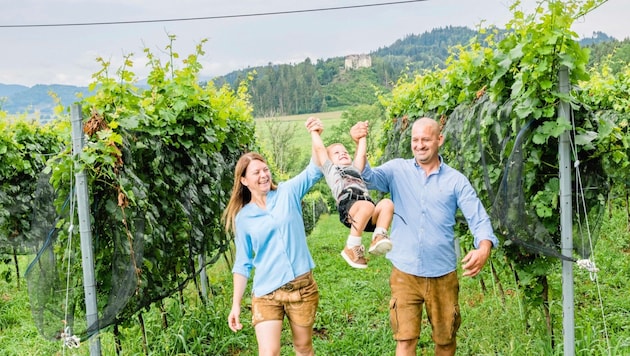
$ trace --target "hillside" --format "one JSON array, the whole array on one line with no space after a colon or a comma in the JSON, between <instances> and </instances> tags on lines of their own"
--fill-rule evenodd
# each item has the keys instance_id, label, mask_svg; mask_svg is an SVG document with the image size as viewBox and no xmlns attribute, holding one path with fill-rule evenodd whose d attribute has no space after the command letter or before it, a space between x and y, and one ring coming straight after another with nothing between
<instances>
[{"instance_id":1,"label":"hillside","mask_svg":"<svg viewBox=\"0 0 630 356\"><path fill-rule=\"evenodd\" d=\"M39 113L41 120L47 120L52 114L54 108L57 104L55 97L56 96L63 106L67 107L78 101L77 95L89 95L88 87L80 87L68 85L41 85L41 84L30 87L19 85L12 85L0 84L0 108L10 114L20 114L24 113L28 114Z\"/></svg>"},{"instance_id":2,"label":"hillside","mask_svg":"<svg viewBox=\"0 0 630 356\"><path fill-rule=\"evenodd\" d=\"M396 41L389 46L376 49L368 54L371 62L368 66L357 68L348 68L344 57L318 59L314 62L309 58L299 64L272 64L235 71L212 79L218 86L226 83L234 87L251 72L257 72L249 87L255 117L263 117L343 110L356 105L375 103L375 92L389 92L400 75L443 66L449 55L449 48L455 45L467 43L477 32L465 27L447 26L416 35L412 34ZM67 107L77 101L77 95L89 95L87 87L63 85L36 85L32 87L12 84L0 84L0 109L10 114L38 114L44 121L52 115L56 102L51 93L55 95L63 106ZM628 63L630 55L630 40L619 41L598 31L590 38L581 39L582 45L591 47L591 66L610 55L616 55L619 63Z\"/></svg>"}]
</instances>

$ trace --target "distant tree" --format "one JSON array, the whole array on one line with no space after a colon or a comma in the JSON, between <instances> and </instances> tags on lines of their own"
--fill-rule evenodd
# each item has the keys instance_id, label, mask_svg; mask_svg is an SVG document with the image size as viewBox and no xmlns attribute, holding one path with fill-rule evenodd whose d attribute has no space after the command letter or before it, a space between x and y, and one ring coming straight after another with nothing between
<instances>
[{"instance_id":1,"label":"distant tree","mask_svg":"<svg viewBox=\"0 0 630 356\"><path fill-rule=\"evenodd\" d=\"M299 154L299 150L293 142L293 137L295 136L296 124L291 122L282 121L277 116L264 121L264 126L267 133L268 140L266 147L269 152L273 164L281 174L287 174L292 173L297 163L295 159Z\"/></svg>"},{"instance_id":2,"label":"distant tree","mask_svg":"<svg viewBox=\"0 0 630 356\"><path fill-rule=\"evenodd\" d=\"M620 72L630 61L630 39L627 39L620 43L620 45L616 49L612 57L612 61L613 63L612 68L614 73Z\"/></svg>"},{"instance_id":3,"label":"distant tree","mask_svg":"<svg viewBox=\"0 0 630 356\"><path fill-rule=\"evenodd\" d=\"M315 113L322 112L322 107L324 106L325 102L322 97L320 91L315 91L311 97L311 109L309 112ZM1 102L0 104L0 109L1 107Z\"/></svg>"},{"instance_id":4,"label":"distant tree","mask_svg":"<svg viewBox=\"0 0 630 356\"><path fill-rule=\"evenodd\" d=\"M333 81L333 80L343 66L343 59L339 58L335 58L331 59L324 60L323 59L319 59L316 64L316 70L317 78L321 86L322 85L326 85Z\"/></svg>"},{"instance_id":5,"label":"distant tree","mask_svg":"<svg viewBox=\"0 0 630 356\"><path fill-rule=\"evenodd\" d=\"M341 122L330 129L330 134L326 140L326 144L331 144L337 142L342 143L352 155L355 149L355 145L350 136L349 132L351 127L359 121L369 121L369 135L367 148L368 157L374 157L378 146L377 137L380 137L379 132L385 118L385 114L383 109L380 105L374 104L372 105L360 105L349 109L343 112L341 116Z\"/></svg>"},{"instance_id":6,"label":"distant tree","mask_svg":"<svg viewBox=\"0 0 630 356\"><path fill-rule=\"evenodd\" d=\"M593 31L593 36L591 37L584 38L579 41L580 45L585 46L607 42L614 42L618 40L611 36L609 36L603 32L599 31L595 31L594 33Z\"/></svg>"},{"instance_id":7,"label":"distant tree","mask_svg":"<svg viewBox=\"0 0 630 356\"><path fill-rule=\"evenodd\" d=\"M587 66L592 68L604 63L608 66L613 73L617 73L628 63L630 63L630 39L626 39L623 41L614 40L606 42L600 42L586 46L590 51L589 61Z\"/></svg>"}]
</instances>

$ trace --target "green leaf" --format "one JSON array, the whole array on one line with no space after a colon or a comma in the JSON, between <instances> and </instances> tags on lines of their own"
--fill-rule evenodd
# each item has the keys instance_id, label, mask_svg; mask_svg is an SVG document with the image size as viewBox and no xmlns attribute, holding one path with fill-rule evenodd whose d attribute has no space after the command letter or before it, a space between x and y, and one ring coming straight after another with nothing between
<instances>
[{"instance_id":1,"label":"green leaf","mask_svg":"<svg viewBox=\"0 0 630 356\"><path fill-rule=\"evenodd\" d=\"M598 138L598 133L593 131L586 131L575 135L575 144L580 146L589 145Z\"/></svg>"}]
</instances>

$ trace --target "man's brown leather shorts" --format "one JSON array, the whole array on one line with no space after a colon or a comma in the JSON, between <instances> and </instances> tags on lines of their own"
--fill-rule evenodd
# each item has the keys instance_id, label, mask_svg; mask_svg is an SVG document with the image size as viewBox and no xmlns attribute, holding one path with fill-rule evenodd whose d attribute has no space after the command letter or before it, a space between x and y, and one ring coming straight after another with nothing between
<instances>
[{"instance_id":1,"label":"man's brown leather shorts","mask_svg":"<svg viewBox=\"0 0 630 356\"><path fill-rule=\"evenodd\" d=\"M439 345L448 345L454 342L461 322L461 318L458 301L459 286L457 270L440 277L420 277L405 273L393 267L390 279L390 286L392 294L390 302L390 322L395 340L410 340L419 338L421 329L422 309L424 304L432 329L432 340Z\"/></svg>"}]
</instances>

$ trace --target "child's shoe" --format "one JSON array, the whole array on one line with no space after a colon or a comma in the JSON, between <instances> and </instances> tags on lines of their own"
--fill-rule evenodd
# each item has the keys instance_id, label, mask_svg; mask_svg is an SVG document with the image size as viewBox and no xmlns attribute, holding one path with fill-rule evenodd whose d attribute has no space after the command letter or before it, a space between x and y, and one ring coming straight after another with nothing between
<instances>
[{"instance_id":1,"label":"child's shoe","mask_svg":"<svg viewBox=\"0 0 630 356\"><path fill-rule=\"evenodd\" d=\"M377 255L382 255L388 253L392 248L392 242L386 234L376 234L372 240L369 250L369 253Z\"/></svg>"},{"instance_id":2,"label":"child's shoe","mask_svg":"<svg viewBox=\"0 0 630 356\"><path fill-rule=\"evenodd\" d=\"M367 262L364 256L365 249L363 245L360 245L350 248L346 246L341 253L341 255L351 267L362 269L367 267Z\"/></svg>"}]
</instances>

